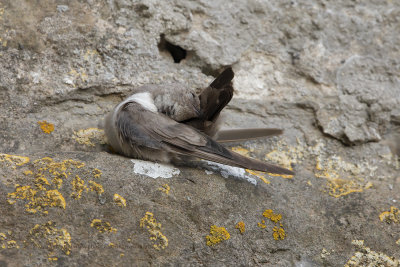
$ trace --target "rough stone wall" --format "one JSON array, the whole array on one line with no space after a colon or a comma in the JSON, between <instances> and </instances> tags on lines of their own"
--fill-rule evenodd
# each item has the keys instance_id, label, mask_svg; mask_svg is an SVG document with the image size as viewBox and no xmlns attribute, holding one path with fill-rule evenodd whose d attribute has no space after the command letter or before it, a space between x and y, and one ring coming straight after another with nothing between
<instances>
[{"instance_id":1,"label":"rough stone wall","mask_svg":"<svg viewBox=\"0 0 400 267\"><path fill-rule=\"evenodd\" d=\"M398 157L400 153L400 7L399 1L311 1L223 0L185 1L162 0L134 1L123 0L55 1L1 0L0 8L0 265L129 265L189 265L322 266L382 264L386 266L398 266L400 255L400 173ZM146 168L157 167L108 153L101 127L103 116L136 86L148 83L182 82L201 89L224 67L232 64L235 74L235 96L225 113L225 127L276 127L285 129L284 136L230 145L232 149L247 155L293 168L297 175L288 178L225 168L202 162L172 168L161 166L165 178L151 179L146 174Z\"/></svg>"}]
</instances>

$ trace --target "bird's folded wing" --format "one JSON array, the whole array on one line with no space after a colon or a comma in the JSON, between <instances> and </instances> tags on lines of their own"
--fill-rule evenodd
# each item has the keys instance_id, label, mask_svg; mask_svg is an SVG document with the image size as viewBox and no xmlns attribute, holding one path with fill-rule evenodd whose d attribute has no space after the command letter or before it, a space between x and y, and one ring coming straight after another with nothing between
<instances>
[{"instance_id":1,"label":"bird's folded wing","mask_svg":"<svg viewBox=\"0 0 400 267\"><path fill-rule=\"evenodd\" d=\"M227 149L206 135L187 125L177 122L162 114L149 111L144 109L140 109L140 105L132 103L125 108L121 110L121 116L125 121L124 125L129 128L129 125L135 125L135 131L130 131L125 130L123 133L129 135L130 132L134 134L125 138L131 138L130 143L149 144L153 147L162 147L166 150L183 155L193 156L212 161L233 166L279 174L286 174L293 175L292 171L276 166L257 160L245 157ZM141 129L139 135L137 129Z\"/></svg>"}]
</instances>

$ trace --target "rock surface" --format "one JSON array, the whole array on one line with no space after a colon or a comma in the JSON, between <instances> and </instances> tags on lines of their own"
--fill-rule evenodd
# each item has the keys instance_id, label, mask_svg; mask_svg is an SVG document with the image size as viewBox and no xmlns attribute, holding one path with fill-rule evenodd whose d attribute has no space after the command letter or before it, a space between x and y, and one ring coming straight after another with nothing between
<instances>
[{"instance_id":1,"label":"rock surface","mask_svg":"<svg viewBox=\"0 0 400 267\"><path fill-rule=\"evenodd\" d=\"M368 263L399 267L400 251L400 171L398 158L400 151L400 5L395 1L226 1L122 0L100 1L42 1L4 0L0 5L0 266L45 265L78 266L95 265L270 266L364 266ZM283 136L228 145L237 152L293 168L297 174L293 177L272 176L200 162L176 167L150 165L150 171L168 175L154 179L135 169L135 161L108 153L101 127L103 116L136 86L148 83L182 82L201 89L226 65L232 65L235 72L235 97L225 112L227 128L256 127L276 127L286 129Z\"/></svg>"}]
</instances>

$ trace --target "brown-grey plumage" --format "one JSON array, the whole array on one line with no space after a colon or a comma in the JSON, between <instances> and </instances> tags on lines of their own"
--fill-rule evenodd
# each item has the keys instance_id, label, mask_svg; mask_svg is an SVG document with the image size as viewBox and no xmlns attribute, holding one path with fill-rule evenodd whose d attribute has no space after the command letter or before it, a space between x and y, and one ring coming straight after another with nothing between
<instances>
[{"instance_id":1,"label":"brown-grey plumage","mask_svg":"<svg viewBox=\"0 0 400 267\"><path fill-rule=\"evenodd\" d=\"M261 171L272 173L293 175L292 171L257 160L245 157L237 153L228 150L208 136L192 127L182 123L177 122L165 115L145 108L140 104L133 101L127 101L126 103L120 104L114 112L108 116L106 123L106 133L111 145L117 152L129 157L167 162L171 159L181 156L192 156L228 165Z\"/></svg>"},{"instance_id":2,"label":"brown-grey plumage","mask_svg":"<svg viewBox=\"0 0 400 267\"><path fill-rule=\"evenodd\" d=\"M237 141L273 135L277 135L283 132L278 129L244 129L221 131L217 135L218 125L218 119L221 111L229 102L233 95L232 79L234 75L232 69L228 68L224 71L206 88L197 96L193 89L188 88L181 84L147 85L135 89L135 93L115 107L113 111L106 117L105 130L109 143L115 151L128 157L165 162L169 162L174 159L191 156L233 166L279 174L286 174L293 175L292 171L257 160L249 158L228 150L213 139L223 142Z\"/></svg>"},{"instance_id":3,"label":"brown-grey plumage","mask_svg":"<svg viewBox=\"0 0 400 267\"><path fill-rule=\"evenodd\" d=\"M212 83L201 92L199 96L200 102L200 115L185 121L185 124L190 125L199 130L205 133L210 136L216 136L219 129L220 123L218 120L221 112L230 101L232 99L234 90L233 88L232 81L234 74L232 68L229 67L222 72Z\"/></svg>"}]
</instances>

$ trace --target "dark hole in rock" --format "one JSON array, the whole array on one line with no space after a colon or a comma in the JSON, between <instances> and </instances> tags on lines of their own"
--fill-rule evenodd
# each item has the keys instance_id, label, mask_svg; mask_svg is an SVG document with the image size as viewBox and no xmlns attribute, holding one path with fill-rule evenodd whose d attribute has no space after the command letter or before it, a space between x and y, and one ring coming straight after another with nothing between
<instances>
[{"instance_id":1,"label":"dark hole in rock","mask_svg":"<svg viewBox=\"0 0 400 267\"><path fill-rule=\"evenodd\" d=\"M168 51L169 53L173 58L175 63L179 63L182 61L181 60L185 59L187 55L187 51L181 47L173 44L169 42L166 40L165 39L164 35L161 35L161 39L159 44L158 46L160 51Z\"/></svg>"}]
</instances>

